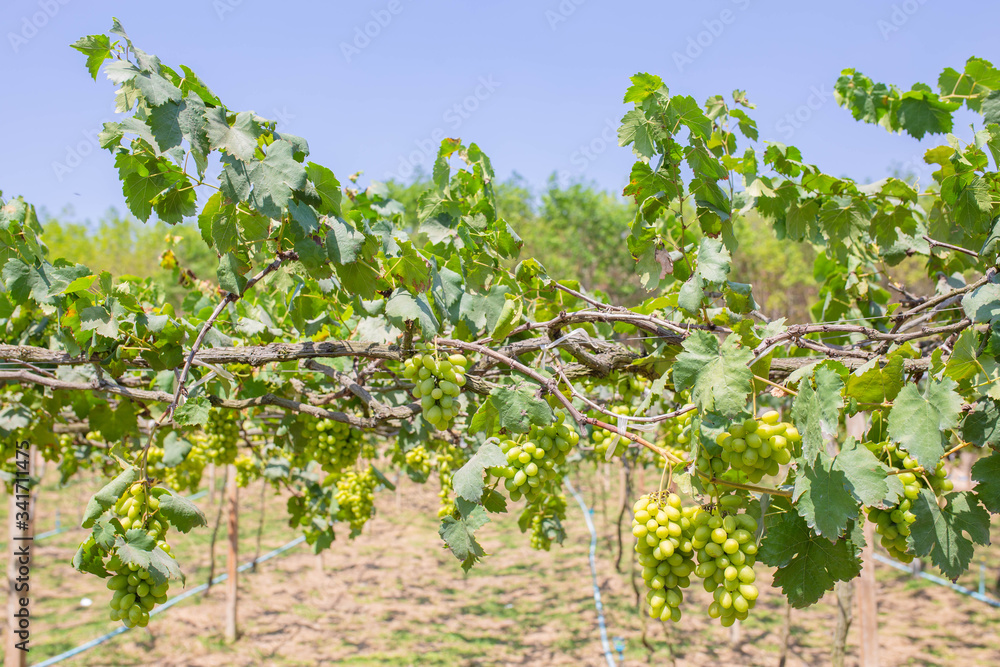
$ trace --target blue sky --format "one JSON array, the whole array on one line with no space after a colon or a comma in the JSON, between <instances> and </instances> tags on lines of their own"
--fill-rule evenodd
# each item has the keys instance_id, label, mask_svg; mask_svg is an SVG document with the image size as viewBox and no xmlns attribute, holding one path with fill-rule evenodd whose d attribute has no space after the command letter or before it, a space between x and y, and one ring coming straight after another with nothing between
<instances>
[{"instance_id":1,"label":"blue sky","mask_svg":"<svg viewBox=\"0 0 1000 667\"><path fill-rule=\"evenodd\" d=\"M744 88L753 102L761 137L799 146L807 160L834 174L865 180L882 178L898 165L928 180L920 159L924 150L945 140L940 136L918 141L857 123L832 100L832 85L842 68L854 67L876 79L908 87L917 80L933 85L944 66L960 69L971 54L1000 62L995 31L1000 19L1000 3L932 0L818 3L741 0L608 2L596 0L472 1L360 0L352 3L246 0L193 0L166 2L116 2L96 0L5 0L0 9L0 70L2 74L0 186L6 198L20 194L53 215L71 206L70 220L98 219L109 207L126 208L109 154L95 147L101 123L114 118L112 87L101 73L96 84L86 75L83 56L67 46L82 35L106 31L116 15L137 45L171 65L187 64L234 110L251 109L310 141L311 159L331 167L340 178L363 170L361 183L408 175L415 165L430 165L437 137L454 135L479 144L490 156L501 179L516 172L539 190L553 172L619 192L626 182L633 156L613 141L629 76L639 70L660 74L672 91L703 98ZM973 115L962 115L955 132L967 140Z\"/></svg>"}]
</instances>

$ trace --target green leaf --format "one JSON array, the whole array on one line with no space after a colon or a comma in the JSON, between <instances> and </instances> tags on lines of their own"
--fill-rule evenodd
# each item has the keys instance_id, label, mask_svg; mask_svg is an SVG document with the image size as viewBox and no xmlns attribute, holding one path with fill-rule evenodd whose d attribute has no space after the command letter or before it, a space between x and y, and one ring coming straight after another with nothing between
<instances>
[{"instance_id":1,"label":"green leaf","mask_svg":"<svg viewBox=\"0 0 1000 667\"><path fill-rule=\"evenodd\" d=\"M989 323L1000 317L1000 284L989 282L979 287L965 295L962 300L962 306L967 316L975 322L980 323Z\"/></svg>"},{"instance_id":2,"label":"green leaf","mask_svg":"<svg viewBox=\"0 0 1000 667\"><path fill-rule=\"evenodd\" d=\"M491 442L485 442L478 450L453 476L453 487L458 497L463 498L471 502L479 502L482 497L484 482L483 471L489 467L506 465L507 460L499 446Z\"/></svg>"},{"instance_id":3,"label":"green leaf","mask_svg":"<svg viewBox=\"0 0 1000 667\"><path fill-rule=\"evenodd\" d=\"M88 537L79 547L73 558L72 563L73 567L78 571L92 574L104 578L111 576L104 566L103 559L106 552L97 546L93 537Z\"/></svg>"},{"instance_id":4,"label":"green leaf","mask_svg":"<svg viewBox=\"0 0 1000 667\"><path fill-rule=\"evenodd\" d=\"M111 47L110 40L105 34L98 34L82 37L70 46L87 56L86 66L95 82L100 69L104 61L111 58Z\"/></svg>"},{"instance_id":5,"label":"green leaf","mask_svg":"<svg viewBox=\"0 0 1000 667\"><path fill-rule=\"evenodd\" d=\"M1000 447L1000 401L987 398L983 398L973 406L973 410L965 417L962 427L962 438L978 447Z\"/></svg>"},{"instance_id":6,"label":"green leaf","mask_svg":"<svg viewBox=\"0 0 1000 667\"><path fill-rule=\"evenodd\" d=\"M922 393L915 384L906 385L896 398L888 420L888 434L896 441L923 467L933 470L944 452L945 437L948 431L957 426L962 403L960 395L954 391L957 385L951 378L945 378L939 382L929 378Z\"/></svg>"},{"instance_id":7,"label":"green leaf","mask_svg":"<svg viewBox=\"0 0 1000 667\"><path fill-rule=\"evenodd\" d=\"M828 591L832 590L836 581L849 581L861 572L861 564L854 552L854 546L850 540L842 539L832 543L826 539L813 534L803 518L793 512L787 512L773 525L769 526L758 551L758 560L772 567L778 568L773 580L774 584L780 587L792 606L800 609L815 603Z\"/></svg>"},{"instance_id":8,"label":"green leaf","mask_svg":"<svg viewBox=\"0 0 1000 667\"><path fill-rule=\"evenodd\" d=\"M188 440L179 436L176 431L170 431L164 438L163 446L164 452L162 462L165 467L171 468L181 465L193 447L193 444Z\"/></svg>"},{"instance_id":9,"label":"green leaf","mask_svg":"<svg viewBox=\"0 0 1000 667\"><path fill-rule=\"evenodd\" d=\"M498 420L500 428L510 433L528 433L532 424L539 426L547 426L553 422L554 417L550 407L545 400L536 397L529 391L502 386L496 388L491 392L490 397L498 409Z\"/></svg>"},{"instance_id":10,"label":"green leaf","mask_svg":"<svg viewBox=\"0 0 1000 667\"><path fill-rule=\"evenodd\" d=\"M200 509L192 502L181 496L168 493L157 496L160 503L158 513L162 516L173 526L182 533L187 533L193 528L207 525L207 519Z\"/></svg>"},{"instance_id":11,"label":"green leaf","mask_svg":"<svg viewBox=\"0 0 1000 667\"><path fill-rule=\"evenodd\" d=\"M117 517L108 519L102 517L96 521L92 532L93 539L96 544L105 550L110 550L113 546L115 542L115 534L125 534L122 525Z\"/></svg>"},{"instance_id":12,"label":"green leaf","mask_svg":"<svg viewBox=\"0 0 1000 667\"><path fill-rule=\"evenodd\" d=\"M385 312L387 319L395 326L400 329L405 329L405 322L410 321L418 323L424 336L429 337L437 333L439 329L439 324L425 295L421 294L416 297L401 289L397 289L386 303Z\"/></svg>"},{"instance_id":13,"label":"green leaf","mask_svg":"<svg viewBox=\"0 0 1000 667\"><path fill-rule=\"evenodd\" d=\"M655 138L656 127L654 123L649 120L641 109L633 109L626 113L621 122L621 126L618 131L619 146L633 145L633 153L643 161L647 162L657 154Z\"/></svg>"},{"instance_id":14,"label":"green leaf","mask_svg":"<svg viewBox=\"0 0 1000 667\"><path fill-rule=\"evenodd\" d=\"M638 73L631 77L632 84L627 90L624 99L624 103L641 103L658 91L664 86L663 80L658 76L647 73Z\"/></svg>"},{"instance_id":15,"label":"green leaf","mask_svg":"<svg viewBox=\"0 0 1000 667\"><path fill-rule=\"evenodd\" d=\"M865 506L877 506L888 496L890 490L887 481L888 470L874 454L852 437L848 437L840 451L834 459L834 468L842 472L846 477L849 489L855 497Z\"/></svg>"},{"instance_id":16,"label":"green leaf","mask_svg":"<svg viewBox=\"0 0 1000 667\"><path fill-rule=\"evenodd\" d=\"M236 115L231 127L227 121L225 109L221 107L214 107L206 111L206 130L212 150L220 150L233 156L246 163L252 162L255 158L255 152L257 148L256 129L253 122L253 114L249 112L242 112Z\"/></svg>"},{"instance_id":17,"label":"green leaf","mask_svg":"<svg viewBox=\"0 0 1000 667\"><path fill-rule=\"evenodd\" d=\"M321 201L319 208L322 215L340 216L342 196L341 184L330 169L310 161L306 166L307 178L312 182Z\"/></svg>"},{"instance_id":18,"label":"green leaf","mask_svg":"<svg viewBox=\"0 0 1000 667\"><path fill-rule=\"evenodd\" d=\"M492 397L487 397L479 406L475 413L472 416L469 423L469 429L470 433L478 433L491 434L496 430L496 426L499 415L499 411Z\"/></svg>"},{"instance_id":19,"label":"green leaf","mask_svg":"<svg viewBox=\"0 0 1000 667\"><path fill-rule=\"evenodd\" d=\"M798 390L799 394L794 401L792 411L792 418L802 436L802 445L803 459L811 462L824 447L826 439L836 435L839 429L840 411L844 404L841 392L844 387L843 381L837 372L825 366L818 366L813 374L816 385L815 391L809 378L803 378Z\"/></svg>"},{"instance_id":20,"label":"green leaf","mask_svg":"<svg viewBox=\"0 0 1000 667\"><path fill-rule=\"evenodd\" d=\"M990 542L990 515L979 503L975 494L969 491L945 495L947 503L944 509L940 508L934 492L923 487L918 498L913 501L911 510L917 517L911 528L911 533L908 541L918 556L929 556L934 564L949 578L954 581L967 570L974 553L973 542L986 547Z\"/></svg>"},{"instance_id":21,"label":"green leaf","mask_svg":"<svg viewBox=\"0 0 1000 667\"><path fill-rule=\"evenodd\" d=\"M238 259L234 253L230 252L225 254L220 258L217 273L220 287L229 292L237 295L241 295L248 282L247 278L244 275L249 268Z\"/></svg>"},{"instance_id":22,"label":"green leaf","mask_svg":"<svg viewBox=\"0 0 1000 667\"><path fill-rule=\"evenodd\" d=\"M331 228L326 237L326 246L330 260L339 264L347 264L356 260L366 240L365 236L350 225L339 218L327 218L327 223Z\"/></svg>"},{"instance_id":23,"label":"green leaf","mask_svg":"<svg viewBox=\"0 0 1000 667\"><path fill-rule=\"evenodd\" d=\"M796 502L795 506L799 514L816 533L834 542L846 531L849 521L857 519L859 510L857 502L848 489L849 483L847 476L834 465L835 460L821 450L815 460L810 463L800 458L793 497Z\"/></svg>"},{"instance_id":24,"label":"green leaf","mask_svg":"<svg viewBox=\"0 0 1000 667\"><path fill-rule=\"evenodd\" d=\"M677 358L673 367L673 377L677 391L691 390L691 398L702 412L715 411L726 417L734 417L745 409L748 395L751 391L752 374L747 365L754 356L749 349L740 347L734 337L729 337L720 345L717 336L696 329L683 343L683 351Z\"/></svg>"},{"instance_id":25,"label":"green leaf","mask_svg":"<svg viewBox=\"0 0 1000 667\"><path fill-rule=\"evenodd\" d=\"M1000 513L1000 452L994 451L990 456L981 458L972 467L972 479L977 482L974 490L982 503L990 512Z\"/></svg>"},{"instance_id":26,"label":"green leaf","mask_svg":"<svg viewBox=\"0 0 1000 667\"><path fill-rule=\"evenodd\" d=\"M179 425L192 426L203 425L208 423L209 415L211 404L208 398L204 396L198 396L189 399L175 410L174 419Z\"/></svg>"},{"instance_id":27,"label":"green leaf","mask_svg":"<svg viewBox=\"0 0 1000 667\"><path fill-rule=\"evenodd\" d=\"M904 361L902 356L897 354L890 356L883 368L877 359L867 362L849 375L847 379L845 395L850 398L854 398L860 403L881 403L893 400L904 385L904 379L903 375Z\"/></svg>"},{"instance_id":28,"label":"green leaf","mask_svg":"<svg viewBox=\"0 0 1000 667\"><path fill-rule=\"evenodd\" d=\"M476 506L467 517L456 519L452 516L445 516L439 529L439 533L452 552L462 563L462 567L466 572L482 557L487 555L475 537L475 531L490 521L485 510L480 506Z\"/></svg>"},{"instance_id":29,"label":"green leaf","mask_svg":"<svg viewBox=\"0 0 1000 667\"><path fill-rule=\"evenodd\" d=\"M95 331L99 334L108 338L117 339L118 335L118 323L116 318L104 306L91 306L80 311L81 331Z\"/></svg>"},{"instance_id":30,"label":"green leaf","mask_svg":"<svg viewBox=\"0 0 1000 667\"><path fill-rule=\"evenodd\" d=\"M703 237L700 243L697 255L697 271L702 278L709 282L718 283L726 281L730 268L731 255L720 240L709 237Z\"/></svg>"},{"instance_id":31,"label":"green leaf","mask_svg":"<svg viewBox=\"0 0 1000 667\"><path fill-rule=\"evenodd\" d=\"M134 468L128 468L121 473L113 480L106 485L90 499L84 513L83 520L81 524L82 528L91 528L97 519L106 511L111 508L133 483L139 479L139 471Z\"/></svg>"},{"instance_id":32,"label":"green leaf","mask_svg":"<svg viewBox=\"0 0 1000 667\"><path fill-rule=\"evenodd\" d=\"M306 172L304 167L293 158L293 145L286 140L278 140L271 144L264 160L253 163L249 170L249 179L253 187L247 200L254 208L264 215L271 218L280 218L283 212L288 211L293 191L303 189L306 182Z\"/></svg>"},{"instance_id":33,"label":"green leaf","mask_svg":"<svg viewBox=\"0 0 1000 667\"><path fill-rule=\"evenodd\" d=\"M520 324L523 312L523 299L519 296L512 299L507 299L492 331L490 336L493 341L498 343L506 339L510 332Z\"/></svg>"}]
</instances>

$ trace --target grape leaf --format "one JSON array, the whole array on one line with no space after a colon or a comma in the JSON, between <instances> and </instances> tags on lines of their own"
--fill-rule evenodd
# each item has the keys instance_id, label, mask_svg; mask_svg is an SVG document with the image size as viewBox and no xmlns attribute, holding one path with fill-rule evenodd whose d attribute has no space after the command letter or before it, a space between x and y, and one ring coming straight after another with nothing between
<instances>
[{"instance_id":1,"label":"grape leaf","mask_svg":"<svg viewBox=\"0 0 1000 667\"><path fill-rule=\"evenodd\" d=\"M506 465L507 459L498 445L488 442L481 446L477 452L453 475L453 487L458 496L472 502L479 502L482 496L484 483L483 472L486 468Z\"/></svg>"},{"instance_id":2,"label":"grape leaf","mask_svg":"<svg viewBox=\"0 0 1000 667\"><path fill-rule=\"evenodd\" d=\"M175 467L182 464L193 447L192 443L186 439L178 435L177 431L171 431L164 437L163 446L164 453L162 461L163 465L167 467Z\"/></svg>"},{"instance_id":3,"label":"grape leaf","mask_svg":"<svg viewBox=\"0 0 1000 667\"><path fill-rule=\"evenodd\" d=\"M207 424L211 407L211 404L208 398L204 396L197 397L189 398L180 406L175 410L174 419L179 425L194 426Z\"/></svg>"},{"instance_id":4,"label":"grape leaf","mask_svg":"<svg viewBox=\"0 0 1000 667\"><path fill-rule=\"evenodd\" d=\"M139 477L139 471L134 468L128 468L122 472L113 480L106 485L90 499L86 508L81 526L85 528L93 527L97 518L114 505L117 501Z\"/></svg>"},{"instance_id":5,"label":"grape leaf","mask_svg":"<svg viewBox=\"0 0 1000 667\"><path fill-rule=\"evenodd\" d=\"M499 411L491 396L486 398L480 405L472 417L469 424L469 429L470 433L481 433L490 434L495 431L497 422L499 415Z\"/></svg>"},{"instance_id":6,"label":"grape leaf","mask_svg":"<svg viewBox=\"0 0 1000 667\"><path fill-rule=\"evenodd\" d=\"M264 160L253 162L249 172L249 178L253 188L247 201L257 210L265 216L277 219L289 208L293 191L302 189L306 181L306 172L304 167L293 158L293 145L286 140L278 140L270 145Z\"/></svg>"},{"instance_id":7,"label":"grape leaf","mask_svg":"<svg viewBox=\"0 0 1000 667\"><path fill-rule=\"evenodd\" d=\"M466 572L482 557L486 555L485 551L475 538L475 531L490 521L485 510L480 506L476 506L467 516L457 519L452 516L445 516L439 529L439 533L452 552L462 563L463 568Z\"/></svg>"},{"instance_id":8,"label":"grape leaf","mask_svg":"<svg viewBox=\"0 0 1000 667\"><path fill-rule=\"evenodd\" d=\"M402 289L397 289L386 303L385 314L390 323L402 330L406 328L405 321L415 321L420 325L422 333L428 337L433 336L439 329L439 324L425 295L421 294L415 297Z\"/></svg>"},{"instance_id":9,"label":"grape leaf","mask_svg":"<svg viewBox=\"0 0 1000 667\"><path fill-rule=\"evenodd\" d=\"M726 281L730 268L731 255L720 240L705 236L701 239L697 255L697 272L706 282L720 283Z\"/></svg>"},{"instance_id":10,"label":"grape leaf","mask_svg":"<svg viewBox=\"0 0 1000 667\"><path fill-rule=\"evenodd\" d=\"M330 228L326 238L326 247L330 260L338 264L346 264L356 261L366 239L364 235L349 224L339 218L334 217L325 219Z\"/></svg>"},{"instance_id":11,"label":"grape leaf","mask_svg":"<svg viewBox=\"0 0 1000 667\"><path fill-rule=\"evenodd\" d=\"M854 398L861 403L880 403L893 400L904 385L903 370L904 365L902 355L891 355L884 368L880 365L879 360L873 359L860 367L848 376L845 393L846 397Z\"/></svg>"},{"instance_id":12,"label":"grape leaf","mask_svg":"<svg viewBox=\"0 0 1000 667\"><path fill-rule=\"evenodd\" d=\"M98 576L104 578L111 576L104 566L103 560L105 552L98 547L93 537L89 537L87 540L81 543L73 559L72 564L75 569L81 572L90 573Z\"/></svg>"},{"instance_id":13,"label":"grape leaf","mask_svg":"<svg viewBox=\"0 0 1000 667\"><path fill-rule=\"evenodd\" d=\"M758 551L758 560L778 569L774 577L774 584L780 587L792 606L801 609L816 602L839 581L849 581L861 572L861 564L856 556L853 543L847 539L841 539L833 543L812 533L803 518L793 512L787 512L774 524L769 526Z\"/></svg>"},{"instance_id":14,"label":"grape leaf","mask_svg":"<svg viewBox=\"0 0 1000 667\"><path fill-rule=\"evenodd\" d=\"M945 378L940 381L929 379L922 393L915 384L909 384L902 389L896 398L888 420L888 435L898 442L921 466L933 470L944 451L944 438L948 430L957 426L962 400L954 390L957 385L951 378Z\"/></svg>"},{"instance_id":15,"label":"grape leaf","mask_svg":"<svg viewBox=\"0 0 1000 667\"><path fill-rule=\"evenodd\" d=\"M207 122L206 130L212 150L218 149L235 157L244 162L249 163L254 160L254 152L257 147L256 133L253 121L253 114L249 112L242 112L236 115L232 127L227 121L225 108L218 106L207 110L205 115Z\"/></svg>"},{"instance_id":16,"label":"grape leaf","mask_svg":"<svg viewBox=\"0 0 1000 667\"><path fill-rule=\"evenodd\" d=\"M86 66L93 79L96 81L100 68L104 61L111 58L111 48L110 39L105 34L97 34L80 38L70 46L87 56Z\"/></svg>"},{"instance_id":17,"label":"grape leaf","mask_svg":"<svg viewBox=\"0 0 1000 667\"><path fill-rule=\"evenodd\" d=\"M124 529L117 516L110 519L100 518L95 522L92 537L96 544L105 550L109 550L114 546L116 534L124 534Z\"/></svg>"},{"instance_id":18,"label":"grape leaf","mask_svg":"<svg viewBox=\"0 0 1000 667\"><path fill-rule=\"evenodd\" d=\"M307 177L312 182L321 201L318 207L321 213L339 216L341 212L342 193L340 183L331 170L314 162L309 162L306 166Z\"/></svg>"},{"instance_id":19,"label":"grape leaf","mask_svg":"<svg viewBox=\"0 0 1000 667\"><path fill-rule=\"evenodd\" d=\"M217 272L220 287L234 294L241 295L248 282L245 274L249 267L244 264L238 259L234 253L229 252L222 255L219 261Z\"/></svg>"},{"instance_id":20,"label":"grape leaf","mask_svg":"<svg viewBox=\"0 0 1000 667\"><path fill-rule=\"evenodd\" d=\"M979 447L1000 447L1000 401L984 398L975 404L972 411L965 417L962 427L962 434L964 439Z\"/></svg>"},{"instance_id":21,"label":"grape leaf","mask_svg":"<svg viewBox=\"0 0 1000 667\"><path fill-rule=\"evenodd\" d=\"M648 162L657 152L655 137L657 130L655 124L648 120L642 109L632 109L625 114L621 121L621 125L618 131L618 144L623 147L632 144L634 154L644 162Z\"/></svg>"},{"instance_id":22,"label":"grape leaf","mask_svg":"<svg viewBox=\"0 0 1000 667\"><path fill-rule=\"evenodd\" d=\"M890 488L887 482L887 469L874 454L852 437L848 437L834 461L834 467L845 475L848 483L848 488L859 501L866 506L874 506L883 502L889 494Z\"/></svg>"},{"instance_id":23,"label":"grape leaf","mask_svg":"<svg viewBox=\"0 0 1000 667\"><path fill-rule=\"evenodd\" d=\"M974 490L985 507L993 513L1000 513L1000 452L994 451L990 456L979 459L972 467L972 479L977 482Z\"/></svg>"},{"instance_id":24,"label":"grape leaf","mask_svg":"<svg viewBox=\"0 0 1000 667\"><path fill-rule=\"evenodd\" d=\"M537 398L527 391L501 386L492 391L490 397L498 411L498 421L500 428L512 433L527 433L530 429L530 425L546 426L552 423L554 418L551 409L545 400Z\"/></svg>"},{"instance_id":25,"label":"grape leaf","mask_svg":"<svg viewBox=\"0 0 1000 667\"><path fill-rule=\"evenodd\" d=\"M965 295L962 300L962 306L967 316L975 322L988 323L1000 316L1000 284L988 282Z\"/></svg>"},{"instance_id":26,"label":"grape leaf","mask_svg":"<svg viewBox=\"0 0 1000 667\"><path fill-rule=\"evenodd\" d=\"M180 532L187 533L193 528L207 525L207 519L200 509L189 500L181 496L168 493L157 497L160 503L158 513Z\"/></svg>"},{"instance_id":27,"label":"grape leaf","mask_svg":"<svg viewBox=\"0 0 1000 667\"><path fill-rule=\"evenodd\" d=\"M848 526L848 522L857 518L859 510L857 502L849 489L849 481L844 472L835 466L835 460L821 450L816 459L809 463L799 458L793 498L796 502L796 508L800 516L806 520L807 525L820 535L834 542L844 533Z\"/></svg>"},{"instance_id":28,"label":"grape leaf","mask_svg":"<svg viewBox=\"0 0 1000 667\"><path fill-rule=\"evenodd\" d=\"M817 366L813 375L816 383L815 391L809 378L803 378L798 389L799 393L793 404L792 417L802 437L802 458L806 461L812 461L825 445L826 439L837 434L839 426L840 410L843 406L843 399L841 394L844 384L840 376L836 371L825 366Z\"/></svg>"},{"instance_id":29,"label":"grape leaf","mask_svg":"<svg viewBox=\"0 0 1000 667\"><path fill-rule=\"evenodd\" d=\"M973 542L986 547L990 542L990 515L979 503L975 494L969 491L945 495L947 503L944 509L940 508L932 490L923 487L918 498L913 501L911 511L918 517L912 525L908 542L918 556L929 556L934 564L953 582L966 571L974 553Z\"/></svg>"},{"instance_id":30,"label":"grape leaf","mask_svg":"<svg viewBox=\"0 0 1000 667\"><path fill-rule=\"evenodd\" d=\"M683 352L677 357L673 367L673 377L677 391L691 390L691 397L702 412L715 411L727 417L733 417L745 409L747 397L751 390L752 373L747 366L754 356L749 349L740 347L734 337L727 337L721 346L717 337L704 331L696 330L683 343Z\"/></svg>"}]
</instances>

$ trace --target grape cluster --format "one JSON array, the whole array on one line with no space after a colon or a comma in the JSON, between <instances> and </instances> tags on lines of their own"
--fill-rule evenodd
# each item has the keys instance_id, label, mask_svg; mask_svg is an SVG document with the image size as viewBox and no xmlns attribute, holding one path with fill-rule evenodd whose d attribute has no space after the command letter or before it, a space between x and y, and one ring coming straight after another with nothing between
<instances>
[{"instance_id":1,"label":"grape cluster","mask_svg":"<svg viewBox=\"0 0 1000 667\"><path fill-rule=\"evenodd\" d=\"M405 453L404 457L406 465L418 475L422 478L426 478L431 473L431 460L428 452L423 445L418 445Z\"/></svg>"},{"instance_id":2,"label":"grape cluster","mask_svg":"<svg viewBox=\"0 0 1000 667\"><path fill-rule=\"evenodd\" d=\"M727 505L720 500L721 506L711 512L701 512L695 517L692 544L697 551L698 563L695 573L702 578L705 590L714 595L708 611L710 617L719 619L722 625L728 627L738 620L746 620L749 609L753 608L759 592L754 583L756 576L753 568L756 558L757 548L755 538L757 523L751 515L727 513L723 508ZM741 502L739 496L726 496L721 500L732 499Z\"/></svg>"},{"instance_id":3,"label":"grape cluster","mask_svg":"<svg viewBox=\"0 0 1000 667\"><path fill-rule=\"evenodd\" d=\"M779 421L780 417L777 411L772 410L765 413L758 419L750 418L730 426L728 430L717 437L716 442L722 448L721 461L735 470L742 472L754 483L759 482L764 475L778 475L780 465L788 464L792 457L791 447L802 439L793 424Z\"/></svg>"},{"instance_id":4,"label":"grape cluster","mask_svg":"<svg viewBox=\"0 0 1000 667\"><path fill-rule=\"evenodd\" d=\"M602 428L594 427L591 437L594 446L594 450L598 460L607 460L607 450L611 443L615 438L617 434ZM629 445L629 441L623 438L619 438L611 457L619 457L624 455ZM630 416L632 413L632 408L624 403L610 407L610 411L617 415ZM603 421L610 419L607 415L602 413L592 415Z\"/></svg>"},{"instance_id":5,"label":"grape cluster","mask_svg":"<svg viewBox=\"0 0 1000 667\"><path fill-rule=\"evenodd\" d=\"M362 431L345 423L328 419L318 421L312 420L307 421L303 430L305 441L302 448L304 463L313 460L319 463L325 472L336 473L354 464L362 450L363 436Z\"/></svg>"},{"instance_id":6,"label":"grape cluster","mask_svg":"<svg viewBox=\"0 0 1000 667\"><path fill-rule=\"evenodd\" d=\"M536 506L528 506L524 512L532 514L530 525L531 534L529 543L533 549L549 551L554 540L561 543L565 535L562 526L562 522L565 518L567 505L565 495L559 492L548 495Z\"/></svg>"},{"instance_id":7,"label":"grape cluster","mask_svg":"<svg viewBox=\"0 0 1000 667\"><path fill-rule=\"evenodd\" d=\"M433 426L441 430L448 429L459 412L458 398L466 381L465 373L470 361L463 354L453 354L440 360L433 354L427 353L407 359L404 364L403 376L414 382L413 396L420 400L424 419Z\"/></svg>"},{"instance_id":8,"label":"grape cluster","mask_svg":"<svg viewBox=\"0 0 1000 667\"><path fill-rule=\"evenodd\" d=\"M687 460L690 450L692 421L695 414L693 410L664 422L665 427L655 444L678 458ZM661 455L649 453L655 457L654 462L657 468L661 469L667 465L667 459ZM643 452L650 452L646 448Z\"/></svg>"},{"instance_id":9,"label":"grape cluster","mask_svg":"<svg viewBox=\"0 0 1000 667\"><path fill-rule=\"evenodd\" d=\"M531 504L539 500L542 489L545 484L556 477L556 466L565 462L566 454L579 442L579 435L565 424L565 413L557 412L555 422L544 427L532 426L525 441L505 440L500 443L501 449L507 458L507 465L490 468L489 472L495 477L504 479L504 485L510 494L511 500L517 502L523 495Z\"/></svg>"},{"instance_id":10,"label":"grape cluster","mask_svg":"<svg viewBox=\"0 0 1000 667\"><path fill-rule=\"evenodd\" d=\"M453 478L454 471L461 467L460 452L458 448L439 440L440 444L435 457L438 470L440 489L439 493L440 505L438 512L439 519L455 514L456 509L454 497Z\"/></svg>"},{"instance_id":11,"label":"grape cluster","mask_svg":"<svg viewBox=\"0 0 1000 667\"><path fill-rule=\"evenodd\" d=\"M237 455L237 444L239 433L239 422L237 416L237 412L229 410L213 410L209 416L209 421L206 428L207 440L205 451L208 460L219 465L226 465L235 462Z\"/></svg>"},{"instance_id":12,"label":"grape cluster","mask_svg":"<svg viewBox=\"0 0 1000 667\"><path fill-rule=\"evenodd\" d=\"M352 470L345 471L337 480L334 496L339 508L337 518L341 522L349 523L352 536L359 535L366 522L374 515L374 493L380 482L373 468L370 467L362 473Z\"/></svg>"},{"instance_id":13,"label":"grape cluster","mask_svg":"<svg viewBox=\"0 0 1000 667\"><path fill-rule=\"evenodd\" d=\"M246 488L255 480L260 477L259 469L252 457L243 455L237 457L235 464L237 486L241 488Z\"/></svg>"},{"instance_id":14,"label":"grape cluster","mask_svg":"<svg viewBox=\"0 0 1000 667\"><path fill-rule=\"evenodd\" d=\"M632 534L638 539L635 548L647 588L646 599L650 607L649 612L651 617L663 620L679 621L681 617L680 605L683 600L682 590L690 585L690 576L694 570L694 548L691 538L692 521L698 516L699 508L695 506L683 507L680 496L670 493L651 493L642 496L633 506Z\"/></svg>"},{"instance_id":15,"label":"grape cluster","mask_svg":"<svg viewBox=\"0 0 1000 667\"><path fill-rule=\"evenodd\" d=\"M155 605L166 601L169 582L155 583L150 572L134 563L125 563L115 552L105 567L115 574L108 580L107 587L115 593L109 603L111 620L121 620L129 628L137 626L144 627L148 624L149 612ZM125 530L144 529L160 549L170 555L171 549L165 538L169 523L157 513L160 502L158 496L162 495L163 489L148 489L143 482L134 482L115 504L114 511Z\"/></svg>"},{"instance_id":16,"label":"grape cluster","mask_svg":"<svg viewBox=\"0 0 1000 667\"><path fill-rule=\"evenodd\" d=\"M109 604L111 621L121 620L127 628L146 627L149 621L149 613L155 605L166 602L169 580L154 585L149 571L134 564L124 565L116 554L107 565L108 570L115 573L107 582L107 588L114 592Z\"/></svg>"},{"instance_id":17,"label":"grape cluster","mask_svg":"<svg viewBox=\"0 0 1000 667\"><path fill-rule=\"evenodd\" d=\"M892 468L903 471L897 474L897 479L903 484L903 496L896 505L885 509L874 507L867 509L868 517L876 526L876 531L881 537L880 544L897 560L907 563L913 561L914 555L908 552L907 538L910 534L910 526L917 518L911 510L913 501L919 497L921 488L928 487L938 496L951 491L954 487L953 482L946 478L947 473L943 461L938 461L933 474L917 474L910 471L919 468L918 462L903 449L891 441L880 442L865 442L866 447Z\"/></svg>"},{"instance_id":18,"label":"grape cluster","mask_svg":"<svg viewBox=\"0 0 1000 667\"><path fill-rule=\"evenodd\" d=\"M168 467L163 464L164 449L155 445L151 446L148 452L148 462L150 473L162 481L169 487L177 491L185 491L196 492L199 488L208 459L204 446L204 439L200 436L193 436L192 441L192 446L184 460L176 466Z\"/></svg>"}]
</instances>

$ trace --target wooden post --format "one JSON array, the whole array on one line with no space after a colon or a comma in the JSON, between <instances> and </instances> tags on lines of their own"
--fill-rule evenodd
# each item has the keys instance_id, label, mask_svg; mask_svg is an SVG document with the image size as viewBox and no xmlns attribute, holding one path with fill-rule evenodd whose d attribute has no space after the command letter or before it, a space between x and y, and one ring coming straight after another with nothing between
<instances>
[{"instance_id":1,"label":"wooden post","mask_svg":"<svg viewBox=\"0 0 1000 667\"><path fill-rule=\"evenodd\" d=\"M216 466L213 462L207 466L208 470L208 503L210 506L214 504L214 500L216 489Z\"/></svg>"},{"instance_id":2,"label":"wooden post","mask_svg":"<svg viewBox=\"0 0 1000 667\"><path fill-rule=\"evenodd\" d=\"M228 511L228 539L226 597L225 639L229 642L234 642L238 635L237 629L238 567L238 489L235 465L230 465L228 469L227 493Z\"/></svg>"},{"instance_id":3,"label":"wooden post","mask_svg":"<svg viewBox=\"0 0 1000 667\"><path fill-rule=\"evenodd\" d=\"M12 483L22 485L11 490L8 515L9 529L7 579L7 632L5 652L5 667L26 667L28 652L17 647L19 643L25 641L25 637L16 632L31 632L30 615L25 622L30 624L23 629L17 614L26 608L30 614L30 608L26 605L22 606L21 602L30 599L29 591L32 582L26 580L24 568L30 568L35 545L33 540L36 492L33 487L28 494L22 493L29 484L28 477L35 472L36 447L32 444L27 452L27 458L22 455L15 455L15 463L27 462L26 470L19 465L18 473ZM17 551L27 549L27 563L21 563ZM22 522L17 519L17 515L26 511L28 515L27 520ZM30 649L31 643L21 645ZM18 495L22 496L18 507ZM29 589L25 589L25 583Z\"/></svg>"},{"instance_id":4,"label":"wooden post","mask_svg":"<svg viewBox=\"0 0 1000 667\"><path fill-rule=\"evenodd\" d=\"M875 533L873 524L865 519L864 528L866 544L862 552L863 564L862 572L856 580L856 596L858 604L858 622L860 642L860 667L879 667L878 627L874 551ZM863 412L846 418L847 435L862 440L867 420Z\"/></svg>"}]
</instances>

